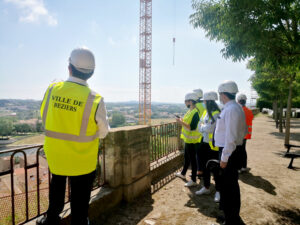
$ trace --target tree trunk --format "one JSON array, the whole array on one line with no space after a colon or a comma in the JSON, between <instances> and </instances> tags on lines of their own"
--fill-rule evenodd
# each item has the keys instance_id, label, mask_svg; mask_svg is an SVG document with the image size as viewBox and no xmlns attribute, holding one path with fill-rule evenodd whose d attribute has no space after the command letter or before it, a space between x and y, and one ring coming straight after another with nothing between
<instances>
[{"instance_id":1,"label":"tree trunk","mask_svg":"<svg viewBox=\"0 0 300 225\"><path fill-rule=\"evenodd\" d=\"M285 138L285 144L289 144L290 136L290 120L291 112L292 96L292 91L293 83L293 79L291 79L289 85L289 92L287 106L286 117L286 121Z\"/></svg>"},{"instance_id":2,"label":"tree trunk","mask_svg":"<svg viewBox=\"0 0 300 225\"><path fill-rule=\"evenodd\" d=\"M273 118L275 119L276 127L277 129L278 127L278 103L277 98L273 103Z\"/></svg>"},{"instance_id":3,"label":"tree trunk","mask_svg":"<svg viewBox=\"0 0 300 225\"><path fill-rule=\"evenodd\" d=\"M273 115L272 117L275 121L275 101L273 101L273 106L272 104L273 108Z\"/></svg>"},{"instance_id":4,"label":"tree trunk","mask_svg":"<svg viewBox=\"0 0 300 225\"><path fill-rule=\"evenodd\" d=\"M283 103L282 99L278 100L280 101L280 108L279 123L279 132L282 133L283 133L283 125L282 121L283 117Z\"/></svg>"}]
</instances>

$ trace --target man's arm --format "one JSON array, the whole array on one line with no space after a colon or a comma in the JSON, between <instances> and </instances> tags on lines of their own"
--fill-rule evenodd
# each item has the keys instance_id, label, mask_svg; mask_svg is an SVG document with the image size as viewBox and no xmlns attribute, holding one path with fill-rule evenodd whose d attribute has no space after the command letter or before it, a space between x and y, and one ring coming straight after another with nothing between
<instances>
[{"instance_id":1,"label":"man's arm","mask_svg":"<svg viewBox=\"0 0 300 225\"><path fill-rule=\"evenodd\" d=\"M110 129L110 127L108 121L107 113L105 105L104 100L105 99L101 98L96 114L96 118L95 118L100 132L99 137L101 139L105 138L108 133Z\"/></svg>"},{"instance_id":2,"label":"man's arm","mask_svg":"<svg viewBox=\"0 0 300 225\"><path fill-rule=\"evenodd\" d=\"M236 141L238 137L239 127L239 118L238 111L234 110L231 110L227 112L225 116L225 129L226 127L225 134L225 144L222 152L221 161L227 163L229 158L234 150L236 149Z\"/></svg>"}]
</instances>

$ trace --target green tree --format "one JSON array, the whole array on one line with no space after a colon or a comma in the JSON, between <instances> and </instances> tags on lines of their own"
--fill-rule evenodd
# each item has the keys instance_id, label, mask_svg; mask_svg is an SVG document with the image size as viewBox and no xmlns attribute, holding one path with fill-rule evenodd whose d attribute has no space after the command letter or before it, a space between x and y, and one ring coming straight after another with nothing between
<instances>
[{"instance_id":1,"label":"green tree","mask_svg":"<svg viewBox=\"0 0 300 225\"><path fill-rule=\"evenodd\" d=\"M24 123L18 123L20 124L15 124L14 127L15 132L20 133L26 133L31 132L33 131L32 127L28 124Z\"/></svg>"},{"instance_id":2,"label":"green tree","mask_svg":"<svg viewBox=\"0 0 300 225\"><path fill-rule=\"evenodd\" d=\"M36 127L35 125L36 131L37 132L42 132L43 131L43 127L42 122L41 122L37 120L36 123Z\"/></svg>"},{"instance_id":3,"label":"green tree","mask_svg":"<svg viewBox=\"0 0 300 225\"><path fill-rule=\"evenodd\" d=\"M212 40L221 41L226 45L222 50L224 58L232 58L234 61L247 59L254 56L258 63L265 64L271 64L277 67L285 68L285 71L289 71L287 80L289 84L289 90L287 108L287 117L285 143L289 144L290 122L293 83L300 68L300 0L255 0L251 1L247 0L192 0L192 6L195 11L190 17L191 21L195 28L203 28L206 32L207 37Z\"/></svg>"},{"instance_id":4,"label":"green tree","mask_svg":"<svg viewBox=\"0 0 300 225\"><path fill-rule=\"evenodd\" d=\"M247 68L255 72L251 77L250 80L252 84L252 87L256 90L258 94L263 100L268 101L272 101L273 105L274 118L276 122L276 127L278 124L278 119L279 119L279 132L283 132L282 122L283 112L283 102L287 102L288 92L288 88L284 80L281 75L283 72L274 68L270 64L266 64L262 65L256 62L257 61L253 59L248 62ZM280 111L279 109L280 114L279 118L278 117L278 101L280 106Z\"/></svg>"},{"instance_id":5,"label":"green tree","mask_svg":"<svg viewBox=\"0 0 300 225\"><path fill-rule=\"evenodd\" d=\"M7 136L12 134L13 129L13 125L12 121L1 118L0 121L0 134L2 137L3 139L3 136Z\"/></svg>"},{"instance_id":6,"label":"green tree","mask_svg":"<svg viewBox=\"0 0 300 225\"><path fill-rule=\"evenodd\" d=\"M124 115L119 112L113 112L112 117L111 126L112 128L117 127L123 126L125 123L125 119Z\"/></svg>"}]
</instances>

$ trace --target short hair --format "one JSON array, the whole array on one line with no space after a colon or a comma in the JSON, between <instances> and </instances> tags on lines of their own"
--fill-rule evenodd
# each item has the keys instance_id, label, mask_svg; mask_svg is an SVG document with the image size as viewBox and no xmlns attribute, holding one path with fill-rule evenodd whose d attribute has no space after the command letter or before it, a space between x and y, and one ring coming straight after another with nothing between
<instances>
[{"instance_id":1,"label":"short hair","mask_svg":"<svg viewBox=\"0 0 300 225\"><path fill-rule=\"evenodd\" d=\"M91 77L94 72L95 71L93 71L89 73L84 73L78 70L70 63L69 65L71 69L72 75L72 76L86 81L87 80Z\"/></svg>"},{"instance_id":2,"label":"short hair","mask_svg":"<svg viewBox=\"0 0 300 225\"><path fill-rule=\"evenodd\" d=\"M238 101L240 102L239 103L243 106L245 106L246 102L246 100L242 99Z\"/></svg>"},{"instance_id":3,"label":"short hair","mask_svg":"<svg viewBox=\"0 0 300 225\"><path fill-rule=\"evenodd\" d=\"M230 100L235 100L236 96L236 94L231 93L227 92L223 92L223 94L227 96Z\"/></svg>"}]
</instances>

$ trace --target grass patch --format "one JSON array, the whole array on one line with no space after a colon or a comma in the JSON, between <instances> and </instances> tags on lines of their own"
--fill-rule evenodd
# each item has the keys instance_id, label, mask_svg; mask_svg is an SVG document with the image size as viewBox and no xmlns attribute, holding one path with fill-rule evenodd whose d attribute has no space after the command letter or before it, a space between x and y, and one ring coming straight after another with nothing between
<instances>
[{"instance_id":1,"label":"grass patch","mask_svg":"<svg viewBox=\"0 0 300 225\"><path fill-rule=\"evenodd\" d=\"M39 144L43 144L44 142L44 135L42 134L33 134L35 135L30 135L25 137L23 136L19 136L13 137L18 140L17 141L7 146L25 145Z\"/></svg>"}]
</instances>

